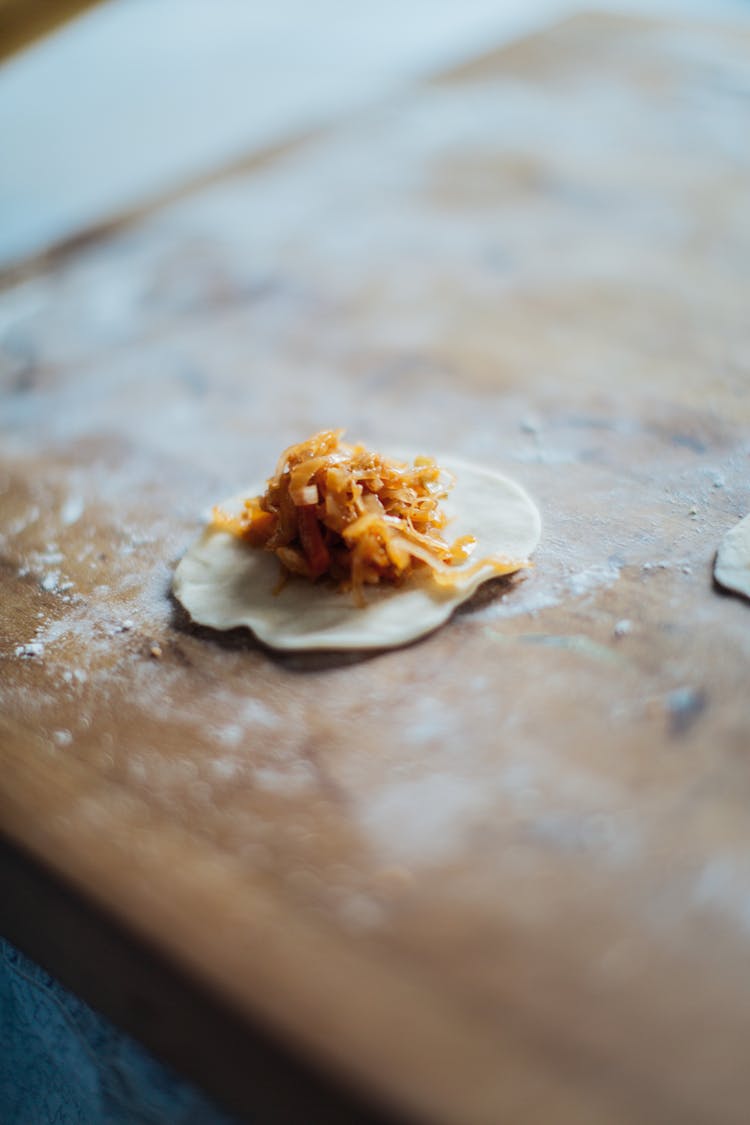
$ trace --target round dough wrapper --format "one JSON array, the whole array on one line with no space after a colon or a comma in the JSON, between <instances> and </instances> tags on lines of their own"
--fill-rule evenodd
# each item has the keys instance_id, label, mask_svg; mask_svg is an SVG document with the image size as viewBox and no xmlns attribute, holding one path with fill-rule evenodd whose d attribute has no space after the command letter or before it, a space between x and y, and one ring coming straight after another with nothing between
<instances>
[{"instance_id":1,"label":"round dough wrapper","mask_svg":"<svg viewBox=\"0 0 750 1125\"><path fill-rule=\"evenodd\" d=\"M229 533L209 526L183 557L176 570L173 585L175 595L196 623L223 631L245 625L262 641L274 648L288 650L342 650L383 648L404 644L436 629L483 583L494 576L490 566L451 588L441 588L425 573L416 572L399 587L382 584L364 589L366 606L355 606L351 593L326 584L291 578L279 594L272 593L279 580L279 562L271 552L249 546ZM440 460L441 465L456 476L456 484L442 504L449 519L446 539L472 533L478 539L470 563L485 556L502 555L515 560L527 560L537 545L541 534L540 514L528 494L514 481L484 468L454 460ZM240 511L245 498L263 493L265 483L221 504L229 512Z\"/></svg>"},{"instance_id":2,"label":"round dough wrapper","mask_svg":"<svg viewBox=\"0 0 750 1125\"><path fill-rule=\"evenodd\" d=\"M750 514L725 534L718 551L714 571L715 578L719 584L728 589L750 598Z\"/></svg>"}]
</instances>

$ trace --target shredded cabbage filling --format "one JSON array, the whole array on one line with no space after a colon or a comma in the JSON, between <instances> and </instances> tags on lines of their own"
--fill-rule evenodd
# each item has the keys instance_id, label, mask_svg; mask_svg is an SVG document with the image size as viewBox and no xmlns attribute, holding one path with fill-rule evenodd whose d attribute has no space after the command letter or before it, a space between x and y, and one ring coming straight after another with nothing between
<instances>
[{"instance_id":1,"label":"shredded cabbage filling","mask_svg":"<svg viewBox=\"0 0 750 1125\"><path fill-rule=\"evenodd\" d=\"M262 496L246 499L239 515L232 515L217 507L213 512L213 524L250 544L274 552L281 565L283 582L291 573L315 581L326 576L353 592L358 604L363 604L363 587L383 582L400 584L416 570L426 567L437 584L448 587L488 566L496 576L514 572L527 563L496 556L484 558L467 567L463 565L477 544L474 535L464 535L449 543L441 535L448 521L440 505L454 483L431 457L417 457L411 465L341 442L344 430L328 430L284 450Z\"/></svg>"}]
</instances>

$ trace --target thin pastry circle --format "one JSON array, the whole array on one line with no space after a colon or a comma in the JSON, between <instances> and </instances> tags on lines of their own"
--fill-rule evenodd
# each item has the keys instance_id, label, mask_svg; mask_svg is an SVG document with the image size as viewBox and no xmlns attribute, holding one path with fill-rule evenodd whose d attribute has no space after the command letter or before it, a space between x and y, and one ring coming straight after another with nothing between
<instances>
[{"instance_id":1,"label":"thin pastry circle","mask_svg":"<svg viewBox=\"0 0 750 1125\"><path fill-rule=\"evenodd\" d=\"M271 552L249 546L228 532L209 526L183 557L174 573L173 592L195 622L221 631L246 626L265 644L281 650L347 650L388 648L410 642L436 629L483 583L494 576L490 565L460 581L461 566L456 566L457 583L451 587L441 587L426 573L417 572L400 586L381 585L365 588L365 607L354 605L351 595L326 584L291 578L280 593L273 594L279 578L279 564ZM497 555L526 561L538 544L542 525L536 505L517 483L499 473L465 462L441 458L440 464L455 476L456 484L443 502L452 537L472 533L476 538L475 558ZM240 509L245 498L262 492L264 485L247 488L241 495L220 504L229 513Z\"/></svg>"}]
</instances>

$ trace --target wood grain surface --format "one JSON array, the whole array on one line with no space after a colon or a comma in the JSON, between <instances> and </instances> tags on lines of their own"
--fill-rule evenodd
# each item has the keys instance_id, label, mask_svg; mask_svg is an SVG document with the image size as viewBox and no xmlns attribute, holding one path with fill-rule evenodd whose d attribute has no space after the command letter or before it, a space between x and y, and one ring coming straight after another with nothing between
<instances>
[{"instance_id":1,"label":"wood grain surface","mask_svg":"<svg viewBox=\"0 0 750 1125\"><path fill-rule=\"evenodd\" d=\"M710 568L721 534L749 510L750 39L727 31L588 16L441 76L348 125L162 209L58 260L0 293L2 347L0 816L6 835L238 1013L264 1022L316 1064L407 1117L440 1125L746 1122L750 1020L750 701L750 604L714 589ZM417 645L381 654L278 657L239 632L224 637L191 626L169 596L171 572L214 501L270 470L280 449L317 428L340 425L374 446L399 444L483 461L517 478L537 497L546 527L533 572L522 582L489 585L445 627Z\"/></svg>"}]
</instances>

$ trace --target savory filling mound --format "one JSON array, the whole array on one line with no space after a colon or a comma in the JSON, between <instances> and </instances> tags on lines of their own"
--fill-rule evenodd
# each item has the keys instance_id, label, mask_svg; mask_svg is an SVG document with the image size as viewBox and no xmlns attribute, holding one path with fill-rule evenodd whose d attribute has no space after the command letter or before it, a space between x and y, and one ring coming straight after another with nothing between
<instances>
[{"instance_id":1,"label":"savory filling mound","mask_svg":"<svg viewBox=\"0 0 750 1125\"><path fill-rule=\"evenodd\" d=\"M341 442L343 430L323 431L284 451L263 495L247 499L239 515L233 516L216 507L212 524L235 535L251 545L274 552L282 565L284 578L293 573L314 581L327 575L345 589L351 589L361 605L364 585L401 582L419 568L427 568L437 583L447 587L489 565L497 575L513 572L525 563L499 557L485 558L468 567L463 567L477 541L469 534L447 543L442 534L447 521L440 505L453 483L431 457L417 457L411 465Z\"/></svg>"}]
</instances>

